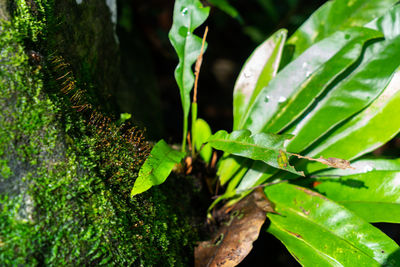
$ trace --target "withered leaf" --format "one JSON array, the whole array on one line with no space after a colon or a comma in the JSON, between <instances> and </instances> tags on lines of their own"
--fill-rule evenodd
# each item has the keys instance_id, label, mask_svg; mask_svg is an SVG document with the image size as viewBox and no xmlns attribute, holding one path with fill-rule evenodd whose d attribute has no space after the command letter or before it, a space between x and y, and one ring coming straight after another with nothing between
<instances>
[{"instance_id":1,"label":"withered leaf","mask_svg":"<svg viewBox=\"0 0 400 267\"><path fill-rule=\"evenodd\" d=\"M332 167L336 168L345 169L355 169L355 168L351 166L349 161L342 159L337 158L333 158L323 159L322 157L319 159L322 159L326 161L327 162L323 164L325 164Z\"/></svg>"},{"instance_id":2,"label":"withered leaf","mask_svg":"<svg viewBox=\"0 0 400 267\"><path fill-rule=\"evenodd\" d=\"M326 159L321 156L320 158L313 158L306 156L299 155L299 154L292 153L290 154L299 158L303 158L308 160L313 161L319 162L333 168L348 169L356 169L350 165L350 162L344 159L336 158L331 157Z\"/></svg>"},{"instance_id":3,"label":"withered leaf","mask_svg":"<svg viewBox=\"0 0 400 267\"><path fill-rule=\"evenodd\" d=\"M258 238L261 227L265 221L267 212L274 212L273 205L266 197L262 189L258 188L245 198L240 201L231 209L227 219L216 232L211 240L200 242L195 249L195 267L209 266L228 267L238 265L249 253L253 246L253 242Z\"/></svg>"}]
</instances>

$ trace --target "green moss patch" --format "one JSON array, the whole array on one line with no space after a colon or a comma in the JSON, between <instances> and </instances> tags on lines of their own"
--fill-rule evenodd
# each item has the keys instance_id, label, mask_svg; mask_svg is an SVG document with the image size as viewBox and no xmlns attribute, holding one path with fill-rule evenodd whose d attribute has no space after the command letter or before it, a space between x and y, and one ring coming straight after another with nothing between
<instances>
[{"instance_id":1,"label":"green moss patch","mask_svg":"<svg viewBox=\"0 0 400 267\"><path fill-rule=\"evenodd\" d=\"M70 96L60 93L60 84L54 76L54 65L45 58L39 63L28 57L30 49L40 47L44 55L58 53L46 39L50 37L52 16L53 5L51 1L18 1L14 2L14 17L12 22L0 22L0 199L0 263L7 265L90 265L94 264L151 266L155 265L182 266L190 264L192 256L192 247L197 236L186 216L191 213L188 194L193 188L190 181L183 178L176 182L186 186L176 188L172 181L133 199L129 199L129 192L136 178L138 169L145 158L149 147L140 130L119 124L110 119L105 123L101 121L90 123L91 112L79 112L71 106ZM76 73L74 77L78 80L80 74Z\"/></svg>"}]
</instances>

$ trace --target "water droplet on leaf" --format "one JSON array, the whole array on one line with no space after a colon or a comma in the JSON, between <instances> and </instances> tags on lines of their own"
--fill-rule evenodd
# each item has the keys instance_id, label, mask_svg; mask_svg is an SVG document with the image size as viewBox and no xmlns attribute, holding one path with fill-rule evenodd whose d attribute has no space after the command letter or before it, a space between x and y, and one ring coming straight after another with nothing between
<instances>
[{"instance_id":1,"label":"water droplet on leaf","mask_svg":"<svg viewBox=\"0 0 400 267\"><path fill-rule=\"evenodd\" d=\"M246 78L250 78L252 76L252 72L250 71L245 71L244 74L245 79Z\"/></svg>"},{"instance_id":2,"label":"water droplet on leaf","mask_svg":"<svg viewBox=\"0 0 400 267\"><path fill-rule=\"evenodd\" d=\"M307 78L311 76L312 72L311 71L307 71L306 74L306 76Z\"/></svg>"},{"instance_id":3,"label":"water droplet on leaf","mask_svg":"<svg viewBox=\"0 0 400 267\"><path fill-rule=\"evenodd\" d=\"M271 98L267 95L264 100L266 102L268 102L270 99Z\"/></svg>"},{"instance_id":4,"label":"water droplet on leaf","mask_svg":"<svg viewBox=\"0 0 400 267\"><path fill-rule=\"evenodd\" d=\"M374 168L373 167L369 165L365 165L363 168L363 172L369 172L373 170Z\"/></svg>"},{"instance_id":5,"label":"water droplet on leaf","mask_svg":"<svg viewBox=\"0 0 400 267\"><path fill-rule=\"evenodd\" d=\"M184 8L182 8L181 13L182 16L185 16L188 12L188 8L186 7Z\"/></svg>"},{"instance_id":6,"label":"water droplet on leaf","mask_svg":"<svg viewBox=\"0 0 400 267\"><path fill-rule=\"evenodd\" d=\"M278 100L278 103L282 103L286 101L286 97L282 96L280 96Z\"/></svg>"}]
</instances>

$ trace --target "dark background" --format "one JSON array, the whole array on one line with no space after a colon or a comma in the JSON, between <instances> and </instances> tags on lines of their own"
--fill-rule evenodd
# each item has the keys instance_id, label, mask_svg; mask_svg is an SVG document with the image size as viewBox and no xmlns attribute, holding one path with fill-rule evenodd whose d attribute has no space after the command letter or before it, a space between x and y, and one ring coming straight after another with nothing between
<instances>
[{"instance_id":1,"label":"dark background","mask_svg":"<svg viewBox=\"0 0 400 267\"><path fill-rule=\"evenodd\" d=\"M122 80L117 93L118 102L121 112L127 112L132 113L135 122L146 126L149 137L153 139L163 138L170 138L169 142L181 142L182 120L182 110L180 102L179 90L174 78L174 70L179 61L168 39L168 32L171 26L174 0L137 0L133 1L121 0L118 3L118 24L117 31L120 43ZM229 2L239 11L242 19L235 19L215 7L211 7L210 16L204 25L194 32L202 37L205 25L209 25L209 33L207 38L208 48L204 56L200 75L198 96L199 116L207 121L214 131L221 129L231 130L232 124L232 96L234 84L241 67L255 48L275 31L281 28L288 29L290 35L314 11L326 1L322 0L233 0Z\"/></svg>"}]
</instances>

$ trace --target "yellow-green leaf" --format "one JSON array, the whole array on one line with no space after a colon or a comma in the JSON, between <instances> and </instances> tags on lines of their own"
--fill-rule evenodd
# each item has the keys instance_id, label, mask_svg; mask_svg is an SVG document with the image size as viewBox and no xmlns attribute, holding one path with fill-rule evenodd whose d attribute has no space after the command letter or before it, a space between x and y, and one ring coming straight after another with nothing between
<instances>
[{"instance_id":1,"label":"yellow-green leaf","mask_svg":"<svg viewBox=\"0 0 400 267\"><path fill-rule=\"evenodd\" d=\"M131 193L131 197L146 191L152 187L152 186L162 184L167 178L173 169L175 165L181 161L185 155L184 153L177 151L171 148L164 140L160 140L153 148L149 156L139 171L139 175L132 189Z\"/></svg>"}]
</instances>

